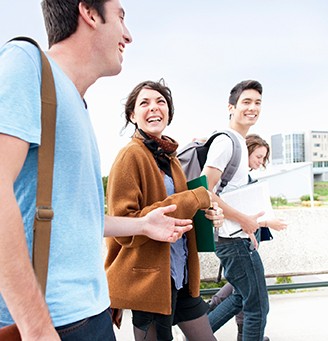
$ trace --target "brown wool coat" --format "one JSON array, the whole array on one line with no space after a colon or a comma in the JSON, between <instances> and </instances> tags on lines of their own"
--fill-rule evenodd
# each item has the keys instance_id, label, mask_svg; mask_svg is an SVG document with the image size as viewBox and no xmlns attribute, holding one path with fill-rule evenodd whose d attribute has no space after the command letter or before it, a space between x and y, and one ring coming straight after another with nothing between
<instances>
[{"instance_id":1,"label":"brown wool coat","mask_svg":"<svg viewBox=\"0 0 328 341\"><path fill-rule=\"evenodd\" d=\"M133 138L131 142L119 152L113 165L108 179L107 196L107 202L110 215L121 216L139 217L144 216L153 209L171 204L177 204L177 210L170 215L179 218L192 218L198 209L210 207L210 199L204 187L191 191L187 191L186 178L176 157L171 162L172 175L175 187L175 194L168 198L162 175L151 153L140 139ZM105 264L112 308L130 309L171 315L170 243L154 241L145 236L134 236L132 237L107 238L108 253ZM199 263L194 229L186 233L189 253L188 260L189 282L190 293L194 297L199 296L199 286L200 276Z\"/></svg>"}]
</instances>

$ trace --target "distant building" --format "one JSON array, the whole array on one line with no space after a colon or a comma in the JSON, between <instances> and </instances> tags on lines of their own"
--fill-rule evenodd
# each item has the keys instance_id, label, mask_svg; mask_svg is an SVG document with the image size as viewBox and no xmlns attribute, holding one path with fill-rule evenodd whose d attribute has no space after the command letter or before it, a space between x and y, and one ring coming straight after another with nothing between
<instances>
[{"instance_id":1,"label":"distant building","mask_svg":"<svg viewBox=\"0 0 328 341\"><path fill-rule=\"evenodd\" d=\"M272 163L273 165L282 164L284 163L284 155L283 140L283 136L282 134L278 134L276 135L272 135L271 138L271 153Z\"/></svg>"},{"instance_id":2,"label":"distant building","mask_svg":"<svg viewBox=\"0 0 328 341\"><path fill-rule=\"evenodd\" d=\"M286 134L277 134L271 136L272 161L272 165L275 165L304 162L312 162L313 168L314 181L328 181L328 131L310 131L306 132L301 132Z\"/></svg>"}]
</instances>

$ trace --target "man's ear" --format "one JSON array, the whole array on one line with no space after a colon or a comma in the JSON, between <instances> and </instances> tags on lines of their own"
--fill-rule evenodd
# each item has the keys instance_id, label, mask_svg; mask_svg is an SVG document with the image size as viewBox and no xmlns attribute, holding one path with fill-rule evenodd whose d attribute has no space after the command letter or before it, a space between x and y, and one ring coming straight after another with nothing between
<instances>
[{"instance_id":1,"label":"man's ear","mask_svg":"<svg viewBox=\"0 0 328 341\"><path fill-rule=\"evenodd\" d=\"M233 115L234 113L235 106L231 104L228 104L228 109L230 114Z\"/></svg>"},{"instance_id":2,"label":"man's ear","mask_svg":"<svg viewBox=\"0 0 328 341\"><path fill-rule=\"evenodd\" d=\"M100 17L96 10L88 5L88 4L84 2L80 2L79 5L79 12L84 21L93 28L97 27L96 26L96 22Z\"/></svg>"}]
</instances>

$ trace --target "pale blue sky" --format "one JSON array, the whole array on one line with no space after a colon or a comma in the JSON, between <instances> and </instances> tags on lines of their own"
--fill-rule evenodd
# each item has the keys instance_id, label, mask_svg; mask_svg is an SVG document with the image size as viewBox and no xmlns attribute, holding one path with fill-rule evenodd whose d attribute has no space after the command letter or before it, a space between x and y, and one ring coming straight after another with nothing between
<instances>
[{"instance_id":1,"label":"pale blue sky","mask_svg":"<svg viewBox=\"0 0 328 341\"><path fill-rule=\"evenodd\" d=\"M328 130L328 19L328 0L281 0L271 1L214 0L190 1L168 0L163 1L145 0L121 0L126 12L126 23L134 39L133 43L127 47L124 54L123 71L119 76L100 80L88 90L86 97L100 147L103 175L107 175L114 158L120 148L128 142L132 129L128 130L123 138L118 135L124 123L121 114L123 110L122 102L136 84L146 79L157 80L163 76L172 91L176 111L172 124L164 133L176 139L182 147L194 137L209 135L214 129L226 128L228 122L227 101L230 89L241 80L250 79L260 80L264 88L262 112L258 122L250 131L258 133L269 141L271 135L284 131ZM27 35L36 39L46 50L47 44L39 0L4 0L0 17L2 28L0 32L0 45L15 35Z\"/></svg>"}]
</instances>

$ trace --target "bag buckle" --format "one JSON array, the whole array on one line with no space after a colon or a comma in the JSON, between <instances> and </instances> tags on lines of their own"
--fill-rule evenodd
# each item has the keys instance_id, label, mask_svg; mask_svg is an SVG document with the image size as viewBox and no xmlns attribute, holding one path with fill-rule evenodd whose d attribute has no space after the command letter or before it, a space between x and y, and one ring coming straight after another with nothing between
<instances>
[{"instance_id":1,"label":"bag buckle","mask_svg":"<svg viewBox=\"0 0 328 341\"><path fill-rule=\"evenodd\" d=\"M36 219L40 221L50 221L52 220L54 216L54 212L52 207L46 207L38 206L40 207L36 207Z\"/></svg>"}]
</instances>

